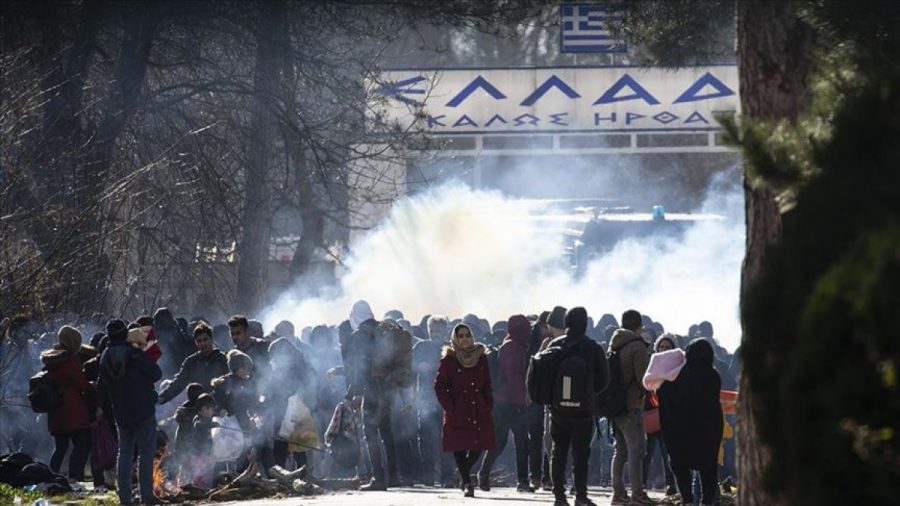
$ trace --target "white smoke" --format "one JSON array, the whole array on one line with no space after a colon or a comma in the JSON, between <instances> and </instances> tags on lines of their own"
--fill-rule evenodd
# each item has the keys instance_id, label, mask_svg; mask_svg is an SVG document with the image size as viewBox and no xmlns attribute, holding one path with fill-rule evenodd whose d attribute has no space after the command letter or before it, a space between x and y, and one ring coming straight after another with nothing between
<instances>
[{"instance_id":1,"label":"white smoke","mask_svg":"<svg viewBox=\"0 0 900 506\"><path fill-rule=\"evenodd\" d=\"M663 324L667 331L684 334L690 325L707 319L715 325L717 340L732 351L740 341L738 306L740 267L744 252L743 196L739 189L713 191L698 212L719 214L725 219L697 222L679 238L658 238L621 241L612 251L593 261L577 281L561 260L564 239L562 232L549 229L535 218L534 202L506 198L497 191L473 190L460 183L452 182L396 202L385 222L351 246L352 254L341 282L340 294L334 297L302 298L301 286L284 294L263 317L268 327L285 317L304 326L346 320L351 304L360 298L369 301L377 317L390 309L399 309L414 323L424 314L445 314L453 318L471 312L495 322L517 313L538 313L557 305L584 306L595 319L605 312L619 316L624 309L635 308Z\"/></svg>"}]
</instances>

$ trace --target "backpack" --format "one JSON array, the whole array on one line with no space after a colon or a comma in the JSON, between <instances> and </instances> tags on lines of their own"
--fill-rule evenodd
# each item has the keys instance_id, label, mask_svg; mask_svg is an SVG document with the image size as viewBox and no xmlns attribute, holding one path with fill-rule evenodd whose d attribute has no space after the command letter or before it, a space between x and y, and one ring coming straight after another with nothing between
<instances>
[{"instance_id":1,"label":"backpack","mask_svg":"<svg viewBox=\"0 0 900 506\"><path fill-rule=\"evenodd\" d=\"M63 405L63 398L62 394L51 378L48 371L42 370L29 379L29 388L27 397L32 409L36 413L48 413L57 409Z\"/></svg>"},{"instance_id":2,"label":"backpack","mask_svg":"<svg viewBox=\"0 0 900 506\"><path fill-rule=\"evenodd\" d=\"M605 417L609 421L626 411L626 390L623 382L619 351L617 350L610 350L607 355L610 380L607 388L602 392L597 395L594 413L596 417Z\"/></svg>"},{"instance_id":3,"label":"backpack","mask_svg":"<svg viewBox=\"0 0 900 506\"><path fill-rule=\"evenodd\" d=\"M501 367L499 353L499 346L492 346L488 348L486 356L490 374L493 394L501 391L503 387L504 381L503 375L501 371Z\"/></svg>"},{"instance_id":4,"label":"backpack","mask_svg":"<svg viewBox=\"0 0 900 506\"><path fill-rule=\"evenodd\" d=\"M415 379L412 368L412 355L413 339L410 333L403 329L397 322L388 319L379 323L375 330L375 346L372 365L373 369L373 375L384 380L389 384L401 388L407 388L413 386Z\"/></svg>"},{"instance_id":5,"label":"backpack","mask_svg":"<svg viewBox=\"0 0 900 506\"><path fill-rule=\"evenodd\" d=\"M563 414L580 414L586 412L591 413L594 408L595 395L594 384L594 354L577 353L574 347L568 347L556 368L553 380L552 408L556 411Z\"/></svg>"},{"instance_id":6,"label":"backpack","mask_svg":"<svg viewBox=\"0 0 900 506\"><path fill-rule=\"evenodd\" d=\"M528 372L525 377L525 381L531 401L542 406L551 406L562 412L582 411L590 408L590 404L584 404L587 400L584 395L593 395L594 384L593 375L593 364L582 356L570 352L573 348L551 343L548 348L532 357L528 365Z\"/></svg>"}]
</instances>

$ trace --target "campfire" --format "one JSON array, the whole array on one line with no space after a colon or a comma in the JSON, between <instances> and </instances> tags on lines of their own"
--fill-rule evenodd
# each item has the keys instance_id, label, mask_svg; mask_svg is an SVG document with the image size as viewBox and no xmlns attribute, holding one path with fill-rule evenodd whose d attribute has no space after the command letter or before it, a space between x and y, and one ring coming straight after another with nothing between
<instances>
[{"instance_id":1,"label":"campfire","mask_svg":"<svg viewBox=\"0 0 900 506\"><path fill-rule=\"evenodd\" d=\"M168 454L164 448L155 453L153 461L153 489L154 493L157 497L164 498L178 493L178 489L166 476L166 472L164 466Z\"/></svg>"}]
</instances>

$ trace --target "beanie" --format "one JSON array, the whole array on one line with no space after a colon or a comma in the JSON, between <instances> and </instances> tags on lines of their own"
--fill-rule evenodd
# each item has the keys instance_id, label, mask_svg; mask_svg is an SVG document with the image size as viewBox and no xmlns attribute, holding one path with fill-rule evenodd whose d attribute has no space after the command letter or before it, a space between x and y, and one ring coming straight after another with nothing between
<instances>
[{"instance_id":1,"label":"beanie","mask_svg":"<svg viewBox=\"0 0 900 506\"><path fill-rule=\"evenodd\" d=\"M63 346L67 350L72 351L76 351L81 348L82 340L82 334L75 328L64 324L58 331L57 338L59 344Z\"/></svg>"},{"instance_id":2,"label":"beanie","mask_svg":"<svg viewBox=\"0 0 900 506\"><path fill-rule=\"evenodd\" d=\"M565 318L566 312L566 308L561 306L554 307L549 316L547 322L551 326L560 329L566 329Z\"/></svg>"},{"instance_id":3,"label":"beanie","mask_svg":"<svg viewBox=\"0 0 900 506\"><path fill-rule=\"evenodd\" d=\"M126 339L128 330L125 322L119 319L113 319L108 322L106 326L107 335L110 341L121 341Z\"/></svg>"},{"instance_id":4,"label":"beanie","mask_svg":"<svg viewBox=\"0 0 900 506\"><path fill-rule=\"evenodd\" d=\"M187 397L189 401L196 403L197 398L201 395L205 393L202 385L198 383L192 383L187 386Z\"/></svg>"},{"instance_id":5,"label":"beanie","mask_svg":"<svg viewBox=\"0 0 900 506\"><path fill-rule=\"evenodd\" d=\"M251 369L253 368L253 362L250 356L236 349L234 350L230 350L227 355L227 363L230 373L235 374L240 368L245 367Z\"/></svg>"},{"instance_id":6,"label":"beanie","mask_svg":"<svg viewBox=\"0 0 900 506\"><path fill-rule=\"evenodd\" d=\"M586 310L582 307L575 307L568 311L565 316L565 325L568 330L568 335L573 336L579 336L584 335L587 327L587 319L588 319Z\"/></svg>"}]
</instances>

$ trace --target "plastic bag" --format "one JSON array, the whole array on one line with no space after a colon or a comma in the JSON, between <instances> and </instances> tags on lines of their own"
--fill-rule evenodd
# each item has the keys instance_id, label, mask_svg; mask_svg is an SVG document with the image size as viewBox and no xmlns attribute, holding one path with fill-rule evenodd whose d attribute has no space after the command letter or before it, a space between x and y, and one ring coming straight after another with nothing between
<instances>
[{"instance_id":1,"label":"plastic bag","mask_svg":"<svg viewBox=\"0 0 900 506\"><path fill-rule=\"evenodd\" d=\"M91 454L91 460L92 466L98 469L110 469L115 466L117 457L117 441L107 421L103 417L99 417L92 425L92 438L93 444Z\"/></svg>"},{"instance_id":2,"label":"plastic bag","mask_svg":"<svg viewBox=\"0 0 900 506\"><path fill-rule=\"evenodd\" d=\"M297 452L302 452L319 447L320 441L315 421L309 408L303 401L300 395L293 395L288 400L287 408L277 436L288 441L290 451Z\"/></svg>"},{"instance_id":3,"label":"plastic bag","mask_svg":"<svg viewBox=\"0 0 900 506\"><path fill-rule=\"evenodd\" d=\"M226 417L215 417L213 420L220 426L212 429L211 433L212 443L212 459L217 462L226 461L232 461L238 459L242 454L245 442L244 434L235 416L228 416Z\"/></svg>"}]
</instances>

